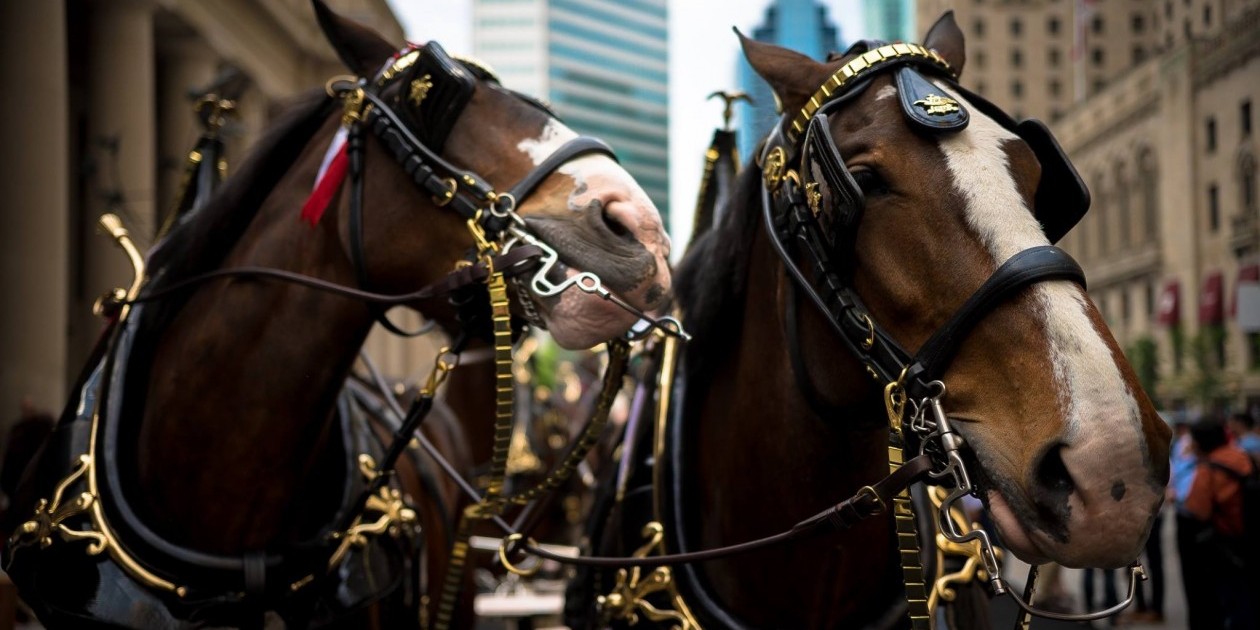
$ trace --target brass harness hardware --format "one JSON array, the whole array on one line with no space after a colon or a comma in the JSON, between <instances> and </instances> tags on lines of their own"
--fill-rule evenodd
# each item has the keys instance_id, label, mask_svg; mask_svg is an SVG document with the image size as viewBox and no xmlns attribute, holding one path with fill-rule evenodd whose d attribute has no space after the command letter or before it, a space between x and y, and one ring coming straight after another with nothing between
<instances>
[{"instance_id":1,"label":"brass harness hardware","mask_svg":"<svg viewBox=\"0 0 1260 630\"><path fill-rule=\"evenodd\" d=\"M700 626L679 593L670 566L658 566L644 574L644 568L619 569L611 593L597 597L597 607L600 617L599 625L603 627L615 621L624 621L631 625L637 624L641 617L654 622L674 622L673 630L700 630ZM646 524L641 533L649 541L633 553L634 558L644 558L656 551L663 549L664 529L660 523L653 521ZM674 610L662 610L645 599L655 593L665 593Z\"/></svg>"}]
</instances>

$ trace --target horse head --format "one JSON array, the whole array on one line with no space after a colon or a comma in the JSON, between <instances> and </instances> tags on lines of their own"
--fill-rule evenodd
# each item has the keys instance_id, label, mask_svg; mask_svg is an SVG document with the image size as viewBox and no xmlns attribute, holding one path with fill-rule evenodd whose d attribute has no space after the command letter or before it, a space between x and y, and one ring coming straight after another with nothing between
<instances>
[{"instance_id":1,"label":"horse head","mask_svg":"<svg viewBox=\"0 0 1260 630\"><path fill-rule=\"evenodd\" d=\"M801 126L781 133L809 135L834 147L835 164L805 148L800 174L806 195L829 237L829 253L880 328L910 353L926 344L1009 258L1030 248L1050 245L1078 220L1088 204L1088 194L1066 195L1076 175L1042 126L1030 132L944 75L902 71L874 73L836 99L829 95L839 68L869 50L863 47L821 64L792 51L745 39L742 45L753 68L769 82L789 116L805 108ZM1044 280L1028 284L974 321L959 336L957 349L941 368L945 412L964 439L980 493L1010 550L1032 564L1051 561L1070 566L1117 567L1138 556L1162 503L1168 475L1169 429L1158 415L1084 287L1072 280ZM857 379L870 383L866 367L835 339L821 315L802 312L802 338L832 341L801 345L812 385L833 406L851 405L878 394L870 387L852 388ZM924 45L958 74L965 64L963 35L948 13L930 30ZM819 104L826 121L805 131ZM759 164L766 172L778 168L770 154ZM843 189L840 180L851 177L852 189ZM842 198L856 188L858 200Z\"/></svg>"},{"instance_id":2,"label":"horse head","mask_svg":"<svg viewBox=\"0 0 1260 630\"><path fill-rule=\"evenodd\" d=\"M546 161L578 136L542 103L504 88L488 68L472 60L451 58L434 43L398 50L371 30L337 15L317 0L315 6L325 34L347 66L380 94L419 141L456 168L479 175L499 193L520 190L521 199L499 197L498 205L511 204L532 233L556 250L560 258L547 277L555 284L583 272L594 272L607 288L646 312L661 305L670 291L669 240L656 207L628 172L606 151L586 151L554 165ZM452 196L420 189L408 170L391 168L365 168L367 197L362 232L365 271L376 289L414 289L418 270L426 281L440 276L473 245L463 218L445 208ZM556 295L518 295L537 309L519 308L527 314L536 309L543 324L563 347L584 348L624 333L637 319L598 295L572 288ZM369 141L366 163L394 162L388 146ZM347 212L340 213L342 239L352 239ZM546 177L523 188L517 184L535 174ZM450 193L457 193L464 182L449 179Z\"/></svg>"}]
</instances>

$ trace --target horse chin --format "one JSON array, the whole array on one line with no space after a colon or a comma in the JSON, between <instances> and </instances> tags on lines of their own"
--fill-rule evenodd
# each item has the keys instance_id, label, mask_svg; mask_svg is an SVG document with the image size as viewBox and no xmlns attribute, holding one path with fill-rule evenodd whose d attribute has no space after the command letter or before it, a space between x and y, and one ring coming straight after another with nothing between
<instances>
[{"instance_id":1,"label":"horse chin","mask_svg":"<svg viewBox=\"0 0 1260 630\"><path fill-rule=\"evenodd\" d=\"M1018 558L1027 563L1035 565L1050 562L1051 558L1043 547L1051 541L1041 539L1046 536L1024 526L1000 492L996 490L988 490L986 503L1003 545Z\"/></svg>"},{"instance_id":2,"label":"horse chin","mask_svg":"<svg viewBox=\"0 0 1260 630\"><path fill-rule=\"evenodd\" d=\"M557 344L566 349L585 349L625 334L637 320L633 315L597 295L585 293L571 288L557 298L543 300L542 319Z\"/></svg>"}]
</instances>

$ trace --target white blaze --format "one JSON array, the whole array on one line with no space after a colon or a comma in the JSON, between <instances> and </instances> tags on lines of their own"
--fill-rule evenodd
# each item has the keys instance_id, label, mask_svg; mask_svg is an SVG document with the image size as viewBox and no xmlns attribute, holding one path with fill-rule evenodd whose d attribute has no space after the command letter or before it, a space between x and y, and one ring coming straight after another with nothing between
<instances>
[{"instance_id":1,"label":"white blaze","mask_svg":"<svg viewBox=\"0 0 1260 630\"><path fill-rule=\"evenodd\" d=\"M1121 432L1131 437L1133 431L1140 431L1140 416L1136 400L1128 390L1110 350L1088 317L1083 290L1068 281L1037 282L1032 288L1048 333L1050 356L1060 388L1060 399L1067 414L1067 442L1086 437L1109 439ZM970 123L962 132L942 136L940 143L949 170L966 201L966 218L969 226L982 240L997 265L1026 248L1049 243L1040 226L1025 203L1010 172L1003 143L1017 139L1016 135L973 107L969 107ZM946 87L937 85L965 105L965 98Z\"/></svg>"},{"instance_id":2,"label":"white blaze","mask_svg":"<svg viewBox=\"0 0 1260 630\"><path fill-rule=\"evenodd\" d=\"M647 201L647 195L629 173L610 157L600 154L592 154L565 163L556 171L574 178L579 189L584 185L591 186L596 182L606 185L624 186L630 189L633 195ZM516 147L531 159L536 167L569 141L579 136L559 120L551 119L546 124L537 138L521 140Z\"/></svg>"}]
</instances>

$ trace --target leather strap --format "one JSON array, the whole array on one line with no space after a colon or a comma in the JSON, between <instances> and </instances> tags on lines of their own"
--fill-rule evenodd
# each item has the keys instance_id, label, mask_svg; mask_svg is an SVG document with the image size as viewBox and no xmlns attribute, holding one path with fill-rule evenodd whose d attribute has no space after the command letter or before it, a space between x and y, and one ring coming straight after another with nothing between
<instances>
[{"instance_id":1,"label":"leather strap","mask_svg":"<svg viewBox=\"0 0 1260 630\"><path fill-rule=\"evenodd\" d=\"M724 558L784 543L815 534L845 530L865 519L884 511L896 495L933 468L928 455L920 455L872 486L864 487L856 494L833 506L797 523L791 529L770 536L737 544L693 552L661 555L638 558L587 556L573 557L552 553L532 543L523 543L517 547L532 555L570 565L616 568L649 567L700 562Z\"/></svg>"},{"instance_id":2,"label":"leather strap","mask_svg":"<svg viewBox=\"0 0 1260 630\"><path fill-rule=\"evenodd\" d=\"M1046 245L1033 247L1017 253L1001 265L932 336L917 352L907 376L926 382L939 379L971 329L997 306L1031 284L1054 280L1067 280L1076 282L1084 289L1086 282L1083 270L1070 255L1055 246Z\"/></svg>"},{"instance_id":3,"label":"leather strap","mask_svg":"<svg viewBox=\"0 0 1260 630\"><path fill-rule=\"evenodd\" d=\"M481 261L456 270L439 280L416 291L400 294L382 294L346 286L298 273L274 268L247 266L213 270L169 285L160 290L144 293L122 304L133 304L157 301L175 293L214 279L234 277L264 278L288 282L372 304L387 305L398 305L446 295L464 287L484 282L490 272ZM504 271L505 276L523 275L534 270L538 259L543 255L541 249L532 245L520 245L492 259L493 268Z\"/></svg>"},{"instance_id":4,"label":"leather strap","mask_svg":"<svg viewBox=\"0 0 1260 630\"><path fill-rule=\"evenodd\" d=\"M509 193L515 201L520 202L533 192L542 181L553 172L569 161L588 154L596 153L605 155L615 160L615 155L611 147L601 140L593 137L581 136L568 141L539 164L519 182L510 189Z\"/></svg>"}]
</instances>

